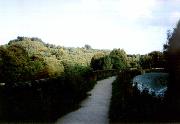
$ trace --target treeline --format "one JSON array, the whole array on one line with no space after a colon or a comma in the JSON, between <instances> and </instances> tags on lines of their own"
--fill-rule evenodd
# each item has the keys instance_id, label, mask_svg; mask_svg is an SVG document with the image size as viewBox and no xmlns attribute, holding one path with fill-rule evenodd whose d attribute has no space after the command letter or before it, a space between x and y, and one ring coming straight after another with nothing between
<instances>
[{"instance_id":1,"label":"treeline","mask_svg":"<svg viewBox=\"0 0 180 124\"><path fill-rule=\"evenodd\" d=\"M94 70L120 69L131 68L149 68L164 67L164 57L163 53L158 51L154 51L146 55L127 55L123 49L115 49L111 51L109 50L100 50L92 49L89 45L85 45L85 47L81 48L68 48L61 46L57 46L50 44L44 43L41 39L33 37L34 38L22 37L17 37L17 39L11 41L6 45L0 46L0 76L1 82L9 83L16 82L20 82L39 79L56 77L68 74L70 71L76 71L72 73L78 73L85 68L91 68Z\"/></svg>"},{"instance_id":2,"label":"treeline","mask_svg":"<svg viewBox=\"0 0 180 124\"><path fill-rule=\"evenodd\" d=\"M164 53L159 51L153 51L145 55L142 55L140 58L139 63L142 69L146 69L157 68L165 68L167 65L166 57Z\"/></svg>"},{"instance_id":3,"label":"treeline","mask_svg":"<svg viewBox=\"0 0 180 124\"><path fill-rule=\"evenodd\" d=\"M87 96L87 91L93 88L96 82L96 79L100 79L109 76L115 73L112 70L107 73L101 73L101 71L94 73L91 67L91 58L97 53L105 54L109 54L111 52L107 50L96 50L87 45L83 48L67 48L44 43L40 38L17 37L17 39L11 41L7 44L0 47L0 103L0 117L1 121L31 121L29 120L38 121L55 121L59 117L68 112L78 108L79 106L79 102Z\"/></svg>"},{"instance_id":4,"label":"treeline","mask_svg":"<svg viewBox=\"0 0 180 124\"><path fill-rule=\"evenodd\" d=\"M91 59L95 54L100 52L106 54L110 52L107 50L97 50L93 49L87 45L83 48L67 48L44 43L40 38L17 37L17 39L10 41L7 45L0 46L0 80L0 117L1 121L32 121L55 121L59 117L68 112L78 108L79 106L79 102L87 96L87 91L93 88L96 82L96 75L93 71L90 66ZM109 76L113 73L109 73L109 75L104 75L105 76Z\"/></svg>"},{"instance_id":5,"label":"treeline","mask_svg":"<svg viewBox=\"0 0 180 124\"><path fill-rule=\"evenodd\" d=\"M109 54L101 53L96 53L92 58L91 63L91 67L95 70L100 70L115 69L120 70L130 68L144 69L161 68L165 68L167 64L165 56L163 52L157 51L153 51L147 54L143 55L127 55L125 51L122 49L113 49Z\"/></svg>"},{"instance_id":6,"label":"treeline","mask_svg":"<svg viewBox=\"0 0 180 124\"><path fill-rule=\"evenodd\" d=\"M98 50L83 48L67 48L44 43L41 39L37 38L17 37L17 39L13 40L8 43L8 45L4 45L0 47L0 69L1 67L0 74L1 82L7 82L5 83L24 81L34 79L51 78L60 76L64 74L65 73L67 74L72 71L78 71L72 73L76 74L84 70L84 68L89 68L90 63L93 55L98 52L104 53L108 53L109 51L102 50Z\"/></svg>"},{"instance_id":7,"label":"treeline","mask_svg":"<svg viewBox=\"0 0 180 124\"><path fill-rule=\"evenodd\" d=\"M64 47L45 43L39 38L18 37L14 40L11 40L8 44L0 46L0 109L0 120L30 120L49 121L53 121L64 114L77 108L81 100L87 96L87 92L92 88L96 82L96 79L101 79L108 76L115 75L120 70L130 68L151 68L164 67L164 55L162 52L156 51L150 53L146 55L127 55L123 49L105 50L99 50L91 48L91 46L87 45L82 48ZM98 71L103 70L105 71Z\"/></svg>"}]
</instances>

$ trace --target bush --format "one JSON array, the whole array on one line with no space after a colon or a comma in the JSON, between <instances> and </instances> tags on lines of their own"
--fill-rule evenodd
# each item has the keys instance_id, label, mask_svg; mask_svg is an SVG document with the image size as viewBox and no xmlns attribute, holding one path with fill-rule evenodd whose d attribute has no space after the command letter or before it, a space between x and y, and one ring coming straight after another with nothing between
<instances>
[{"instance_id":1,"label":"bush","mask_svg":"<svg viewBox=\"0 0 180 124\"><path fill-rule=\"evenodd\" d=\"M127 122L152 122L161 121L159 122L166 120L165 113L164 115L165 110L163 110L163 104L164 106L162 99L154 96L150 95L147 90L144 90L141 94L140 92L137 88L137 86L132 87L131 80L134 76L141 74L141 71L137 70L125 70L120 72L117 78L113 83L112 92L112 96L111 100L110 109L109 113L110 121L114 123Z\"/></svg>"},{"instance_id":2,"label":"bush","mask_svg":"<svg viewBox=\"0 0 180 124\"><path fill-rule=\"evenodd\" d=\"M89 90L92 89L96 82L92 77L91 79L92 71L87 69L88 68L83 68L81 74L71 73L71 76L67 75L69 74L59 77L46 79L34 80L26 82L12 83L14 85L5 85L5 86L2 91L1 89L0 99L2 104L1 103L0 109L1 113L0 114L0 119L2 120L15 121L19 120L24 121L31 121L50 122L54 121L58 118L66 113L78 108L79 106L80 101L86 97ZM73 67L76 68L81 68L79 67Z\"/></svg>"}]
</instances>

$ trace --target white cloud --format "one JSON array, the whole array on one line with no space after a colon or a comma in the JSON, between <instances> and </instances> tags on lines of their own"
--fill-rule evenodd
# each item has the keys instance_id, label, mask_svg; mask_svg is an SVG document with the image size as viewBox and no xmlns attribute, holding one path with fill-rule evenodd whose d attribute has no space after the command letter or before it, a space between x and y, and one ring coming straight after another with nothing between
<instances>
[{"instance_id":1,"label":"white cloud","mask_svg":"<svg viewBox=\"0 0 180 124\"><path fill-rule=\"evenodd\" d=\"M157 4L156 0L145 0L147 1L141 0L134 0L136 1L128 0L83 0L78 4L68 4L65 6L64 7L64 11L66 12L70 12L75 13L73 12L83 13L104 14L109 13L113 14L114 13L123 18L130 19L137 19L140 17L151 17L152 15L152 11L151 11L153 7Z\"/></svg>"},{"instance_id":2,"label":"white cloud","mask_svg":"<svg viewBox=\"0 0 180 124\"><path fill-rule=\"evenodd\" d=\"M146 53L156 49L161 51L162 47L164 41L165 43L166 31L166 27L161 26L162 20L162 16L167 18L168 15L165 14L161 15L165 11L162 5L164 5L164 1L158 2L161 0L93 0L85 0L69 2L65 1L59 2L59 0L42 2L34 6L33 6L38 1L30 2L24 3L24 12L20 13L15 13L11 14L12 10L5 16L0 14L2 23L0 23L0 40L7 41L12 39L19 35L30 36L36 36L42 38L46 42L50 42L50 43L68 46L82 47L85 44L90 44L94 48L107 48L111 49L116 48L123 48L129 53ZM174 11L171 5L171 10L172 14L170 18L172 21L176 20L179 15L179 11ZM156 24L151 22L153 18ZM18 8L21 6L17 6L13 8ZM160 9L163 11L156 11ZM163 17L164 21L166 21Z\"/></svg>"}]
</instances>

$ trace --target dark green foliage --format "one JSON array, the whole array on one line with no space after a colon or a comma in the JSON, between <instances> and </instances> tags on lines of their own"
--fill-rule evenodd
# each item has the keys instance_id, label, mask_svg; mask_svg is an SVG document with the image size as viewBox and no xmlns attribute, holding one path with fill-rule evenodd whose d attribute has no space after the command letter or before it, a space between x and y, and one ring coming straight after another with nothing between
<instances>
[{"instance_id":1,"label":"dark green foliage","mask_svg":"<svg viewBox=\"0 0 180 124\"><path fill-rule=\"evenodd\" d=\"M152 64L151 63L152 68L164 68L165 66L165 61L163 53L159 51L153 51L148 54L151 58L151 62Z\"/></svg>"},{"instance_id":2,"label":"dark green foliage","mask_svg":"<svg viewBox=\"0 0 180 124\"><path fill-rule=\"evenodd\" d=\"M111 68L116 69L125 69L127 66L128 65L127 56L124 50L122 49L115 49L113 50L112 50L109 56L111 57L113 67Z\"/></svg>"},{"instance_id":3,"label":"dark green foliage","mask_svg":"<svg viewBox=\"0 0 180 124\"><path fill-rule=\"evenodd\" d=\"M136 55L127 55L128 59L128 67L131 68L140 68L139 62L140 58L140 55L138 54Z\"/></svg>"},{"instance_id":4,"label":"dark green foliage","mask_svg":"<svg viewBox=\"0 0 180 124\"><path fill-rule=\"evenodd\" d=\"M160 122L167 121L166 114L164 114L168 111L163 108L164 105L162 99L148 94L148 93L147 89L140 93L141 92L137 89L137 85L136 84L133 88L131 81L132 78L137 75L141 74L141 71L137 70L125 70L120 72L115 82L113 82L113 85L111 102L109 114L110 120L113 123L132 122Z\"/></svg>"},{"instance_id":5,"label":"dark green foliage","mask_svg":"<svg viewBox=\"0 0 180 124\"><path fill-rule=\"evenodd\" d=\"M179 118L180 112L180 77L180 22L179 20L176 26L172 32L168 32L168 35L167 40L168 40L167 44L164 45L164 52L166 56L167 62L167 69L169 73L170 77L169 75L170 80L169 78L168 88L166 96L167 100L166 102L168 106L166 107L168 107L171 114L172 115L173 115L175 119Z\"/></svg>"},{"instance_id":6,"label":"dark green foliage","mask_svg":"<svg viewBox=\"0 0 180 124\"><path fill-rule=\"evenodd\" d=\"M0 54L2 65L0 76L2 80L0 80L4 82L11 83L13 81L17 82L18 81L27 80L31 74L31 69L30 71L31 66L30 59L28 57L27 52L20 46L16 45L12 45L6 48L1 47Z\"/></svg>"},{"instance_id":7,"label":"dark green foliage","mask_svg":"<svg viewBox=\"0 0 180 124\"><path fill-rule=\"evenodd\" d=\"M5 114L4 112L0 119L6 119L10 121L18 120L25 121L23 120L45 121L53 121L64 114L75 109L79 107L78 105L81 100L86 97L86 92L90 90L94 85L96 81L90 80L86 81L88 77L88 75L84 78L77 77L73 79L68 77L42 80L37 81L37 80L29 82L25 84L20 83L16 84L16 86L9 87L5 87L4 92L1 93L5 95L4 96L3 98L1 97L2 101L6 103L6 104L2 105L5 110Z\"/></svg>"},{"instance_id":8,"label":"dark green foliage","mask_svg":"<svg viewBox=\"0 0 180 124\"><path fill-rule=\"evenodd\" d=\"M128 67L128 61L127 56L124 50L119 49L115 49L113 50L108 54L104 54L103 52L95 54L92 58L91 61L91 67L95 70L101 70L116 69L124 69Z\"/></svg>"},{"instance_id":9,"label":"dark green foliage","mask_svg":"<svg viewBox=\"0 0 180 124\"><path fill-rule=\"evenodd\" d=\"M159 51L153 51L151 52L146 55L141 55L139 61L139 65L142 66L140 67L144 69L159 68L165 68L166 64L166 61L164 53L163 53Z\"/></svg>"},{"instance_id":10,"label":"dark green foliage","mask_svg":"<svg viewBox=\"0 0 180 124\"><path fill-rule=\"evenodd\" d=\"M139 62L140 66L144 69L151 69L152 67L152 62L151 64L152 57L147 55L142 55L140 58Z\"/></svg>"},{"instance_id":11,"label":"dark green foliage","mask_svg":"<svg viewBox=\"0 0 180 124\"><path fill-rule=\"evenodd\" d=\"M112 66L112 64L111 57L107 55L103 58L103 70L107 70L112 69L113 64Z\"/></svg>"},{"instance_id":12,"label":"dark green foliage","mask_svg":"<svg viewBox=\"0 0 180 124\"><path fill-rule=\"evenodd\" d=\"M98 53L94 55L91 60L91 67L95 70L107 70L112 69L112 65L113 67L112 63L111 58L109 55L105 55L104 53Z\"/></svg>"},{"instance_id":13,"label":"dark green foliage","mask_svg":"<svg viewBox=\"0 0 180 124\"><path fill-rule=\"evenodd\" d=\"M98 53L94 55L91 60L91 67L95 70L103 70L103 63L105 62L103 62L105 55L104 53Z\"/></svg>"},{"instance_id":14,"label":"dark green foliage","mask_svg":"<svg viewBox=\"0 0 180 124\"><path fill-rule=\"evenodd\" d=\"M18 36L17 39L16 39L9 41L8 45L9 43L9 45L16 42L23 41L33 41L40 42L44 44L45 44L40 38L34 37L31 38L27 37Z\"/></svg>"},{"instance_id":15,"label":"dark green foliage","mask_svg":"<svg viewBox=\"0 0 180 124\"><path fill-rule=\"evenodd\" d=\"M95 53L101 52L106 54L110 51L108 51L80 48L66 48L44 43L38 38L17 37L19 38L9 42L9 44L0 47L0 79L0 120L11 121L47 121L54 121L61 116L66 113L78 108L80 101L86 97L89 90L92 89L96 82L98 76L94 73L90 67L90 63L91 59ZM108 68L109 64L109 58L105 58L106 63L103 68ZM104 78L113 73L109 73L100 75L101 78ZM4 82L6 86L1 86Z\"/></svg>"},{"instance_id":16,"label":"dark green foliage","mask_svg":"<svg viewBox=\"0 0 180 124\"><path fill-rule=\"evenodd\" d=\"M87 96L87 91L88 91L93 88L94 84L95 86L96 80L90 75L93 75L91 69L90 69L83 67L77 66L79 67L74 67L74 71L70 70L63 76L49 79L31 80L33 81L14 83L11 85L5 85L4 89L0 91L2 96L0 98L2 101L3 105L3 111L1 116L0 117L1 120L16 121L16 120L27 121L44 121L49 122L54 121L58 118L66 113L78 108L79 106L79 102ZM79 69L78 73L74 73L75 70L77 72L75 68Z\"/></svg>"},{"instance_id":17,"label":"dark green foliage","mask_svg":"<svg viewBox=\"0 0 180 124\"><path fill-rule=\"evenodd\" d=\"M93 48L89 45L87 43L84 47L84 48L90 50L88 49L92 49Z\"/></svg>"}]
</instances>

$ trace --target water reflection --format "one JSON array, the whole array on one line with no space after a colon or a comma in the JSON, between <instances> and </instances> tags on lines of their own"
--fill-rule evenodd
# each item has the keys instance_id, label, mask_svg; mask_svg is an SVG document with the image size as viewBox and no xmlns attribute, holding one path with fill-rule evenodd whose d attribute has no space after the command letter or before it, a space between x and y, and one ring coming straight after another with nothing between
<instances>
[{"instance_id":1,"label":"water reflection","mask_svg":"<svg viewBox=\"0 0 180 124\"><path fill-rule=\"evenodd\" d=\"M133 78L133 86L136 85L137 85L137 87L141 92L146 89L147 90L148 90L150 94L154 93L156 96L160 96L163 97L166 90L167 90L168 74L169 73L158 73L152 72L154 73L146 73L142 75L139 75Z\"/></svg>"}]
</instances>

